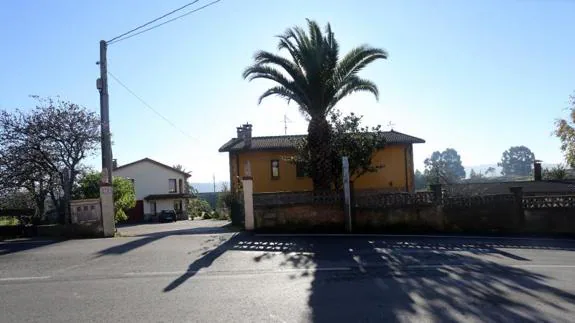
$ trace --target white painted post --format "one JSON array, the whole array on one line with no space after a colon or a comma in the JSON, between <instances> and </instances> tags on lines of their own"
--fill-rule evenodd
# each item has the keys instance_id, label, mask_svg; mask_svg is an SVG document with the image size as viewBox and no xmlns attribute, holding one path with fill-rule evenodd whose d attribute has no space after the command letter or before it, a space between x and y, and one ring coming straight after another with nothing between
<instances>
[{"instance_id":1,"label":"white painted post","mask_svg":"<svg viewBox=\"0 0 575 323\"><path fill-rule=\"evenodd\" d=\"M346 228L347 232L352 233L351 205L350 190L350 183L349 166L348 157L342 157L343 177L344 200L345 202L345 214Z\"/></svg>"},{"instance_id":2,"label":"white painted post","mask_svg":"<svg viewBox=\"0 0 575 323\"><path fill-rule=\"evenodd\" d=\"M244 222L245 230L249 231L254 230L255 226L254 214L253 199L253 179L251 175L251 171L250 162L246 161L244 168L244 175L242 178L243 193L244 203Z\"/></svg>"},{"instance_id":3,"label":"white painted post","mask_svg":"<svg viewBox=\"0 0 575 323\"><path fill-rule=\"evenodd\" d=\"M100 188L101 214L103 233L104 237L114 237L115 233L114 208L113 194L112 185L101 185Z\"/></svg>"}]
</instances>

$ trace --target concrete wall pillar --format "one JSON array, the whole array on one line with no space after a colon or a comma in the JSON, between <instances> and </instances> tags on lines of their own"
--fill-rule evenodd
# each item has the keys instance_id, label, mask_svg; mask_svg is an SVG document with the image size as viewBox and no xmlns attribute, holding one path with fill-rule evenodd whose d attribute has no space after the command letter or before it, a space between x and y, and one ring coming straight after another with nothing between
<instances>
[{"instance_id":1,"label":"concrete wall pillar","mask_svg":"<svg viewBox=\"0 0 575 323\"><path fill-rule=\"evenodd\" d=\"M430 186L431 190L434 194L434 200L435 204L439 205L443 204L443 198L442 185L440 184L433 184L431 185Z\"/></svg>"},{"instance_id":2,"label":"concrete wall pillar","mask_svg":"<svg viewBox=\"0 0 575 323\"><path fill-rule=\"evenodd\" d=\"M114 215L115 213L114 206L112 185L100 185L100 199L101 207L102 223L103 233L104 237L115 237L115 222Z\"/></svg>"},{"instance_id":3,"label":"concrete wall pillar","mask_svg":"<svg viewBox=\"0 0 575 323\"><path fill-rule=\"evenodd\" d=\"M255 227L254 213L253 200L253 181L252 177L246 176L242 180L243 189L244 209L244 214L245 218L244 220L245 230L252 231Z\"/></svg>"},{"instance_id":4,"label":"concrete wall pillar","mask_svg":"<svg viewBox=\"0 0 575 323\"><path fill-rule=\"evenodd\" d=\"M522 230L524 226L525 221L525 217L523 207L523 191L522 187L510 187L510 190L514 197L515 212L514 217L515 220L514 223L517 230Z\"/></svg>"}]
</instances>

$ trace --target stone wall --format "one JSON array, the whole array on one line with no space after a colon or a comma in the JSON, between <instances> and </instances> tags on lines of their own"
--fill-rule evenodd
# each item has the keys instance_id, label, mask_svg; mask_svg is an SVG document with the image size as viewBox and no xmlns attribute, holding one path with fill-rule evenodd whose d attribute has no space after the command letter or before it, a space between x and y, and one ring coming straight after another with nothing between
<instances>
[{"instance_id":1,"label":"stone wall","mask_svg":"<svg viewBox=\"0 0 575 323\"><path fill-rule=\"evenodd\" d=\"M278 231L295 232L302 231L325 232L337 232L343 230L344 218L343 206L339 205L303 204L290 204L288 205L278 205L254 206L255 229L259 231Z\"/></svg>"},{"instance_id":2,"label":"stone wall","mask_svg":"<svg viewBox=\"0 0 575 323\"><path fill-rule=\"evenodd\" d=\"M353 213L353 224L354 231L361 232L393 232L397 231L404 232L442 232L445 228L444 220L441 208L437 206L426 206L422 207L394 208L384 208L380 209L370 208L356 208Z\"/></svg>"},{"instance_id":3,"label":"stone wall","mask_svg":"<svg viewBox=\"0 0 575 323\"><path fill-rule=\"evenodd\" d=\"M505 233L518 232L550 234L560 233L575 234L575 196L557 196L553 197L523 196L520 190L516 190L511 194L499 194L465 197L448 197L431 193L381 193L369 192L354 199L352 211L353 231L369 233L377 232L386 233L433 232L478 233ZM272 231L295 232L305 231L322 232L344 232L345 224L344 208L339 198L339 194L314 196L312 192L297 192L293 193L279 193L254 196L255 229L259 231Z\"/></svg>"}]
</instances>

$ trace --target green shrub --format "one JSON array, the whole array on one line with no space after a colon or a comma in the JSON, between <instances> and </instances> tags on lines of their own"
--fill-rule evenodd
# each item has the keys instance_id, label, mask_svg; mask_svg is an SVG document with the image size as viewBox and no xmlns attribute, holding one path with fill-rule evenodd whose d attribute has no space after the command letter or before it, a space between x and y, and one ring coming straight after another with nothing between
<instances>
[{"instance_id":1,"label":"green shrub","mask_svg":"<svg viewBox=\"0 0 575 323\"><path fill-rule=\"evenodd\" d=\"M236 198L235 194L228 190L226 186L224 186L221 191L218 195L217 204L216 204L218 209L225 208L230 208L232 204L236 199Z\"/></svg>"},{"instance_id":2,"label":"green shrub","mask_svg":"<svg viewBox=\"0 0 575 323\"><path fill-rule=\"evenodd\" d=\"M221 209L217 212L215 212L212 218L214 219L221 220L229 220L230 218L227 209Z\"/></svg>"},{"instance_id":3,"label":"green shrub","mask_svg":"<svg viewBox=\"0 0 575 323\"><path fill-rule=\"evenodd\" d=\"M119 208L115 210L115 223L123 222L128 220L128 216L126 214L123 209Z\"/></svg>"},{"instance_id":4,"label":"green shrub","mask_svg":"<svg viewBox=\"0 0 575 323\"><path fill-rule=\"evenodd\" d=\"M20 224L18 217L10 216L0 216L0 226L15 226Z\"/></svg>"},{"instance_id":5,"label":"green shrub","mask_svg":"<svg viewBox=\"0 0 575 323\"><path fill-rule=\"evenodd\" d=\"M542 175L543 179L548 180L562 180L566 178L567 176L567 171L565 167L561 164L558 165L550 169L547 169L547 168L543 170Z\"/></svg>"},{"instance_id":6,"label":"green shrub","mask_svg":"<svg viewBox=\"0 0 575 323\"><path fill-rule=\"evenodd\" d=\"M202 199L196 198L191 200L190 200L188 204L188 212L191 216L192 218L199 217L206 218L210 218L210 213L213 211L211 207L207 201Z\"/></svg>"}]
</instances>

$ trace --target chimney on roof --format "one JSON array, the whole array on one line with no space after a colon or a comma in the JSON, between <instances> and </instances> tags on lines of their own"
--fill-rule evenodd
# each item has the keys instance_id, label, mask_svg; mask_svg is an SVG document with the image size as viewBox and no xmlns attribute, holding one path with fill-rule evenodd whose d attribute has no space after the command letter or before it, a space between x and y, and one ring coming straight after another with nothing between
<instances>
[{"instance_id":1,"label":"chimney on roof","mask_svg":"<svg viewBox=\"0 0 575 323\"><path fill-rule=\"evenodd\" d=\"M238 139L242 139L243 140L246 147L247 147L251 146L252 132L252 125L248 123L246 123L237 128L237 135Z\"/></svg>"},{"instance_id":2,"label":"chimney on roof","mask_svg":"<svg viewBox=\"0 0 575 323\"><path fill-rule=\"evenodd\" d=\"M542 179L542 171L541 160L535 160L534 163L534 180L537 181L541 181Z\"/></svg>"}]
</instances>

